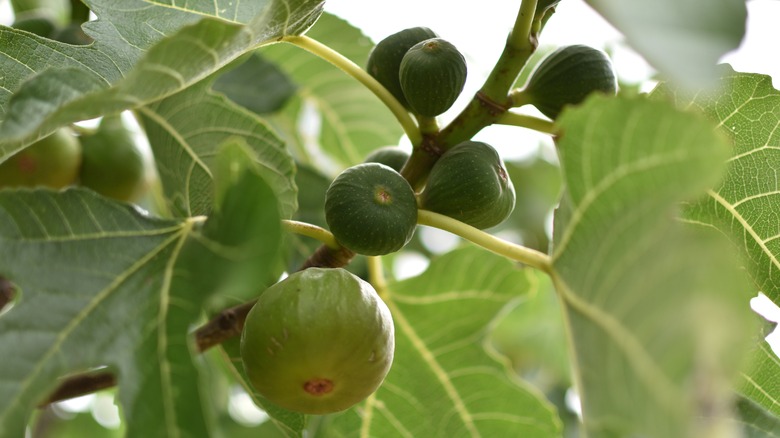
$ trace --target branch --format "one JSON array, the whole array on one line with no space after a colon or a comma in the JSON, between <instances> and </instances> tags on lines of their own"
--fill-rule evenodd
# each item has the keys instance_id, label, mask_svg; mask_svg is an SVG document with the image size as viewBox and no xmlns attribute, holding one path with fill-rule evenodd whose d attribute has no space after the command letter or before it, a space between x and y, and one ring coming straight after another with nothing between
<instances>
[{"instance_id":1,"label":"branch","mask_svg":"<svg viewBox=\"0 0 780 438\"><path fill-rule=\"evenodd\" d=\"M508 110L496 123L498 124L516 126L522 127L551 135L556 135L557 131L553 122L539 118L527 115L515 113Z\"/></svg>"},{"instance_id":2,"label":"branch","mask_svg":"<svg viewBox=\"0 0 780 438\"><path fill-rule=\"evenodd\" d=\"M201 353L232 338L241 335L246 317L257 299L223 310L208 322L196 330L194 334L197 351ZM102 371L92 373L80 374L65 378L53 393L38 406L42 407L54 402L88 394L117 385L116 377L110 371ZM342 267L347 265L355 255L355 253L343 247L336 249L322 245L305 261L300 270L310 267Z\"/></svg>"}]
</instances>

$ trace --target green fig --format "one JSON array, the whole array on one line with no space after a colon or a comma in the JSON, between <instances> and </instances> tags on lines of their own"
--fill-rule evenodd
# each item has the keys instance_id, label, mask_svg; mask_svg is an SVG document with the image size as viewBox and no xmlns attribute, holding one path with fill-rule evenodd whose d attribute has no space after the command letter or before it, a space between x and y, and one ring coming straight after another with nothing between
<instances>
[{"instance_id":1,"label":"green fig","mask_svg":"<svg viewBox=\"0 0 780 438\"><path fill-rule=\"evenodd\" d=\"M407 244L413 234L417 219L417 208L415 194L408 182L396 171L385 165L377 163L363 163L347 169L333 181L326 192L325 209L326 221L337 242L356 253L367 255L382 255L397 251Z\"/></svg>"},{"instance_id":2,"label":"green fig","mask_svg":"<svg viewBox=\"0 0 780 438\"><path fill-rule=\"evenodd\" d=\"M467 70L465 59L454 45L440 38L431 38L415 45L405 54L401 63L399 74L402 90L413 112L426 117L434 117L448 110L459 96L466 82Z\"/></svg>"},{"instance_id":3,"label":"green fig","mask_svg":"<svg viewBox=\"0 0 780 438\"><path fill-rule=\"evenodd\" d=\"M507 171L497 151L492 146L481 142L467 141L457 145L449 150L436 162L431 170L426 186L421 195L421 208L448 216L480 229L484 229L500 224L509 216L514 208L516 199L514 187Z\"/></svg>"},{"instance_id":4,"label":"green fig","mask_svg":"<svg viewBox=\"0 0 780 438\"><path fill-rule=\"evenodd\" d=\"M82 136L81 140L83 149L83 161L80 173L80 184L108 197L123 201L133 202L139 198L149 189L151 168L151 161L143 152L133 134L126 126L119 115L104 117L95 133Z\"/></svg>"},{"instance_id":5,"label":"green fig","mask_svg":"<svg viewBox=\"0 0 780 438\"><path fill-rule=\"evenodd\" d=\"M427 27L413 27L398 32L387 37L378 43L369 54L366 70L372 76L381 84L405 107L410 108L402 91L399 76L401 61L408 50L416 44L424 40L437 37L437 34Z\"/></svg>"},{"instance_id":6,"label":"green fig","mask_svg":"<svg viewBox=\"0 0 780 438\"><path fill-rule=\"evenodd\" d=\"M599 92L615 96L617 89L617 80L610 60L604 52L584 45L573 45L559 48L546 57L542 61L533 71L523 92L527 101L536 107L546 116L555 119L565 106L580 104L590 93Z\"/></svg>"},{"instance_id":7,"label":"green fig","mask_svg":"<svg viewBox=\"0 0 780 438\"><path fill-rule=\"evenodd\" d=\"M364 162L372 162L384 164L398 172L399 173L409 158L411 154L396 146L386 146L377 149L372 152L365 158Z\"/></svg>"},{"instance_id":8,"label":"green fig","mask_svg":"<svg viewBox=\"0 0 780 438\"><path fill-rule=\"evenodd\" d=\"M27 187L44 186L58 189L71 185L77 180L79 169L82 159L82 149L78 139L69 128L60 128L52 134L30 145L26 148L18 152L0 165L0 188L9 187Z\"/></svg>"},{"instance_id":9,"label":"green fig","mask_svg":"<svg viewBox=\"0 0 780 438\"><path fill-rule=\"evenodd\" d=\"M391 313L370 284L343 269L310 268L295 273L264 291L247 316L241 338L240 350L244 368L253 387L268 400L286 409L307 414L326 414L345 410L365 399L381 385L392 364L394 352L394 328Z\"/></svg>"}]
</instances>

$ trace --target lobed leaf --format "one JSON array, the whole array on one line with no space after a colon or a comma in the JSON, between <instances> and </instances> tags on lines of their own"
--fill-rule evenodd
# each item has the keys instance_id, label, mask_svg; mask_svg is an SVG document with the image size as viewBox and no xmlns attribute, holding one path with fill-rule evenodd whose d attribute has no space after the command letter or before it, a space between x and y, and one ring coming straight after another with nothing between
<instances>
[{"instance_id":1,"label":"lobed leaf","mask_svg":"<svg viewBox=\"0 0 780 438\"><path fill-rule=\"evenodd\" d=\"M716 134L711 124L698 115L679 111L669 104L637 98L608 98L595 95L578 109L564 112L559 121L562 132L558 145L566 191L556 215L553 259L555 285L561 295L574 354L575 381L582 401L584 426L589 436L713 436L721 431L720 413L727 417L731 404L730 384L740 365L741 352L750 335L752 317L747 304L749 296L736 262L720 235L684 226L674 220L680 201L699 195L718 180L729 150L727 141Z\"/></svg>"},{"instance_id":2,"label":"lobed leaf","mask_svg":"<svg viewBox=\"0 0 780 438\"><path fill-rule=\"evenodd\" d=\"M210 436L213 415L210 396L200 384L200 368L193 360L194 347L189 338L190 326L199 319L204 301L215 294L236 294L269 276L280 251L281 232L276 199L261 175L249 166L225 189L217 213L209 219L163 220L152 218L128 205L115 203L82 188L58 192L43 190L0 191L0 244L5 249L0 258L0 275L14 282L22 294L17 303L0 317L0 352L11 359L0 362L0 436L22 436L30 413L64 375L105 367L118 376L119 392L130 436ZM235 160L235 153L222 162ZM245 154L239 161L248 163Z\"/></svg>"},{"instance_id":3,"label":"lobed leaf","mask_svg":"<svg viewBox=\"0 0 780 438\"><path fill-rule=\"evenodd\" d=\"M403 132L392 114L377 97L353 78L329 63L297 47L285 44L265 47L260 51L263 57L278 64L299 87L300 97L294 97L288 105L283 117L296 121L302 117L301 99L313 105L321 117L321 128L316 138L318 147L337 163L339 170L361 162L373 150L381 146L397 144ZM323 14L307 35L329 46L360 66L365 66L370 51L373 46L368 38L357 29L345 21L329 14ZM290 126L296 126L296 122L290 122Z\"/></svg>"},{"instance_id":4,"label":"lobed leaf","mask_svg":"<svg viewBox=\"0 0 780 438\"><path fill-rule=\"evenodd\" d=\"M393 314L396 332L396 348L393 366L381 388L363 403L341 415L333 417L324 427L325 436L430 437L475 436L503 436L550 437L560 433L560 423L552 408L540 393L519 381L507 367L506 361L500 361L485 349L494 319L509 304L534 291L536 278L532 272L517 269L510 261L480 249L469 247L446 254L433 261L426 272L417 277L390 285L385 299Z\"/></svg>"},{"instance_id":5,"label":"lobed leaf","mask_svg":"<svg viewBox=\"0 0 780 438\"><path fill-rule=\"evenodd\" d=\"M231 23L176 8L155 5L142 1L94 0L89 4L100 20L84 28L96 41L93 45L81 47L68 46L7 28L0 28L0 68L6 73L0 85L0 110L4 119L0 127L0 157L5 157L61 125L142 106L178 92L207 77L244 53L260 45L271 42L284 35L303 33L318 18L322 5L322 0L266 0L251 9L263 11L254 17L244 17L245 25Z\"/></svg>"}]
</instances>

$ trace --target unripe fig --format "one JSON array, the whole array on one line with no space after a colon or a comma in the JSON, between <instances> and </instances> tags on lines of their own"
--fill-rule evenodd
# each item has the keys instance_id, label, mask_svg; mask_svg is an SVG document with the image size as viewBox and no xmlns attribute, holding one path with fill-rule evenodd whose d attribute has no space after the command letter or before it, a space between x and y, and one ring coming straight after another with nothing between
<instances>
[{"instance_id":1,"label":"unripe fig","mask_svg":"<svg viewBox=\"0 0 780 438\"><path fill-rule=\"evenodd\" d=\"M364 163L346 169L333 181L326 192L325 209L326 221L337 242L356 253L367 255L384 255L401 249L412 237L417 222L417 207L414 191L406 180L396 171L385 165L377 163Z\"/></svg>"},{"instance_id":2,"label":"unripe fig","mask_svg":"<svg viewBox=\"0 0 780 438\"><path fill-rule=\"evenodd\" d=\"M52 134L32 144L26 148L18 152L0 165L0 188L25 186L26 187L44 186L59 189L73 184L77 178L82 157L81 146L78 140L68 128L61 128Z\"/></svg>"},{"instance_id":3,"label":"unripe fig","mask_svg":"<svg viewBox=\"0 0 780 438\"><path fill-rule=\"evenodd\" d=\"M21 14L16 17L16 21L12 25L13 28L33 33L39 36L49 38L57 29L56 23L48 16L43 14L27 13L25 14Z\"/></svg>"},{"instance_id":4,"label":"unripe fig","mask_svg":"<svg viewBox=\"0 0 780 438\"><path fill-rule=\"evenodd\" d=\"M480 229L484 229L500 224L510 215L515 205L515 191L507 170L495 149L486 143L467 141L457 145L448 151L436 162L431 170L426 186L421 195L421 208L451 217Z\"/></svg>"},{"instance_id":5,"label":"unripe fig","mask_svg":"<svg viewBox=\"0 0 780 438\"><path fill-rule=\"evenodd\" d=\"M393 169L399 173L409 158L411 154L396 146L385 146L375 150L365 158L364 162L373 162L383 164Z\"/></svg>"},{"instance_id":6,"label":"unripe fig","mask_svg":"<svg viewBox=\"0 0 780 438\"><path fill-rule=\"evenodd\" d=\"M465 84L467 73L465 58L452 44L440 38L431 38L415 45L405 54L401 63L399 74L402 89L412 111L417 114L428 117L434 117L448 110L459 96Z\"/></svg>"},{"instance_id":7,"label":"unripe fig","mask_svg":"<svg viewBox=\"0 0 780 438\"><path fill-rule=\"evenodd\" d=\"M399 77L401 61L408 50L416 44L424 40L437 37L437 34L427 27L413 27L393 34L380 41L372 50L369 56L366 71L380 83L405 107L410 109L402 90Z\"/></svg>"},{"instance_id":8,"label":"unripe fig","mask_svg":"<svg viewBox=\"0 0 780 438\"><path fill-rule=\"evenodd\" d=\"M394 328L391 314L370 284L343 269L310 268L295 273L269 288L263 293L247 316L241 339L241 354L245 370L254 388L268 400L284 408L307 414L325 414L345 410L368 397L380 386L391 366L394 353Z\"/></svg>"},{"instance_id":9,"label":"unripe fig","mask_svg":"<svg viewBox=\"0 0 780 438\"><path fill-rule=\"evenodd\" d=\"M597 92L615 95L617 90L617 83L614 71L610 60L604 52L584 45L573 45L559 48L547 56L536 68L532 73L524 90L527 100L545 115L553 119L557 118L564 106L580 104L590 93Z\"/></svg>"},{"instance_id":10,"label":"unripe fig","mask_svg":"<svg viewBox=\"0 0 780 438\"><path fill-rule=\"evenodd\" d=\"M93 190L105 196L110 197L123 201L136 201L149 187L151 167L150 159L145 156L133 134L125 125L119 115L104 117L95 133L82 136L81 140L83 149L83 161L80 173L80 184Z\"/></svg>"}]
</instances>

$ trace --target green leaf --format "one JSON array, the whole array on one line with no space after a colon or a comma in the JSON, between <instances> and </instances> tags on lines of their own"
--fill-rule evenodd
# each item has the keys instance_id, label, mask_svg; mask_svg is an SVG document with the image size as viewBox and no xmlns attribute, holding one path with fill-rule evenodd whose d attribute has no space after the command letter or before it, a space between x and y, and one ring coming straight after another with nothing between
<instances>
[{"instance_id":1,"label":"green leaf","mask_svg":"<svg viewBox=\"0 0 780 438\"><path fill-rule=\"evenodd\" d=\"M766 416L773 416L776 422L780 423L780 360L766 342L761 342L752 352L750 364L742 374L742 380L739 390L744 396L766 412Z\"/></svg>"},{"instance_id":2,"label":"green leaf","mask_svg":"<svg viewBox=\"0 0 780 438\"><path fill-rule=\"evenodd\" d=\"M665 76L681 84L697 88L701 87L702 82L713 81L716 77L714 68L721 56L738 47L745 33L747 10L744 0L665 0L648 2L643 0L585 0L626 36L628 43Z\"/></svg>"},{"instance_id":3,"label":"green leaf","mask_svg":"<svg viewBox=\"0 0 780 438\"><path fill-rule=\"evenodd\" d=\"M154 153L157 166L170 209L175 215L188 217L208 214L212 209L213 179L212 161L220 144L233 137L240 136L254 151L253 156L268 184L273 188L280 203L280 212L284 218L289 218L297 208L297 189L294 181L295 165L285 147L264 122L255 115L231 102L223 96L209 91L209 82L205 81L180 93L138 110Z\"/></svg>"},{"instance_id":4,"label":"green leaf","mask_svg":"<svg viewBox=\"0 0 780 438\"><path fill-rule=\"evenodd\" d=\"M0 126L0 158L10 154L22 146L62 125L144 105L180 91L217 71L245 52L289 34L298 34L308 29L318 17L322 6L322 0L266 0L262 12L254 17L244 17L246 25L235 24L170 7L154 6L139 0L131 0L112 5L116 0L96 1L89 4L101 19L95 24L84 27L97 42L91 46L79 47L69 46L10 29L0 28L0 67L4 72L4 93L0 93L0 114L6 118Z\"/></svg>"},{"instance_id":5,"label":"green leaf","mask_svg":"<svg viewBox=\"0 0 780 438\"><path fill-rule=\"evenodd\" d=\"M740 398L737 403L736 409L741 427L745 438L777 438L780 434L780 419L776 416L772 415L748 399Z\"/></svg>"},{"instance_id":6,"label":"green leaf","mask_svg":"<svg viewBox=\"0 0 780 438\"><path fill-rule=\"evenodd\" d=\"M590 437L634 436L716 436L720 422L701 421L731 408L730 381L736 377L743 349L750 338L754 319L748 307L748 289L727 244L719 233L683 225L674 220L680 202L700 194L719 179L729 146L704 117L676 110L670 104L635 98L610 98L594 96L578 109L564 112L559 121L562 132L558 145L566 192L556 216L553 260L555 285L562 298L574 355L575 380L582 403L585 429Z\"/></svg>"},{"instance_id":7,"label":"green leaf","mask_svg":"<svg viewBox=\"0 0 780 438\"><path fill-rule=\"evenodd\" d=\"M257 53L253 53L239 66L221 75L213 84L212 89L225 95L236 103L258 114L272 113L281 109L287 100L291 98L297 91L297 85L292 82L287 75L274 64L266 60Z\"/></svg>"},{"instance_id":8,"label":"green leaf","mask_svg":"<svg viewBox=\"0 0 780 438\"><path fill-rule=\"evenodd\" d=\"M318 140L319 147L342 168L362 162L366 155L377 147L397 144L403 132L393 115L376 96L356 80L329 63L299 48L286 44L266 47L261 50L263 57L278 64L300 87L301 97L292 99L286 117L297 120L301 117L301 104L295 101L302 98L314 105L323 121ZM360 66L365 66L372 44L360 31L345 21L328 14L324 14L307 35L329 46Z\"/></svg>"},{"instance_id":9,"label":"green leaf","mask_svg":"<svg viewBox=\"0 0 780 438\"><path fill-rule=\"evenodd\" d=\"M733 143L733 151L728 161L728 171L721 185L708 192L708 197L688 206L685 211L685 218L691 222L714 227L731 236L740 252L757 287L775 303L780 305L780 241L775 219L768 212L777 211L780 200L780 190L775 183L776 177L775 163L780 159L780 143L775 132L780 124L780 92L773 88L770 77L756 74L738 73L727 67L722 70L718 92L691 94L678 92L664 85L653 92L655 97L669 96L681 105L697 107L705 113Z\"/></svg>"},{"instance_id":10,"label":"green leaf","mask_svg":"<svg viewBox=\"0 0 780 438\"><path fill-rule=\"evenodd\" d=\"M203 218L175 221L150 218L129 205L115 203L86 190L73 189L62 192L39 190L0 191L0 245L5 249L0 257L1 275L13 281L22 294L14 306L0 317L0 353L10 358L0 363L0 430L8 436L22 436L30 412L51 390L59 377L105 366L118 376L119 396L128 423L128 436L209 436L213 414L209 396L200 385L200 371L194 360L189 330L201 315L202 303L216 293L238 293L268 276L278 255L281 233L275 197L258 172L246 169L225 192L216 214L203 223Z\"/></svg>"},{"instance_id":11,"label":"green leaf","mask_svg":"<svg viewBox=\"0 0 780 438\"><path fill-rule=\"evenodd\" d=\"M510 261L477 248L471 247L449 253L433 261L426 272L420 276L390 285L386 300L394 318L396 334L396 348L393 366L380 389L359 406L333 418L324 430L325 436L426 437L478 436L491 437L495 436L550 437L560 433L560 423L548 402L536 391L512 376L505 360L498 361L496 353L486 351L490 329L499 313L509 304L532 292L536 279L533 272L517 269Z\"/></svg>"}]
</instances>

